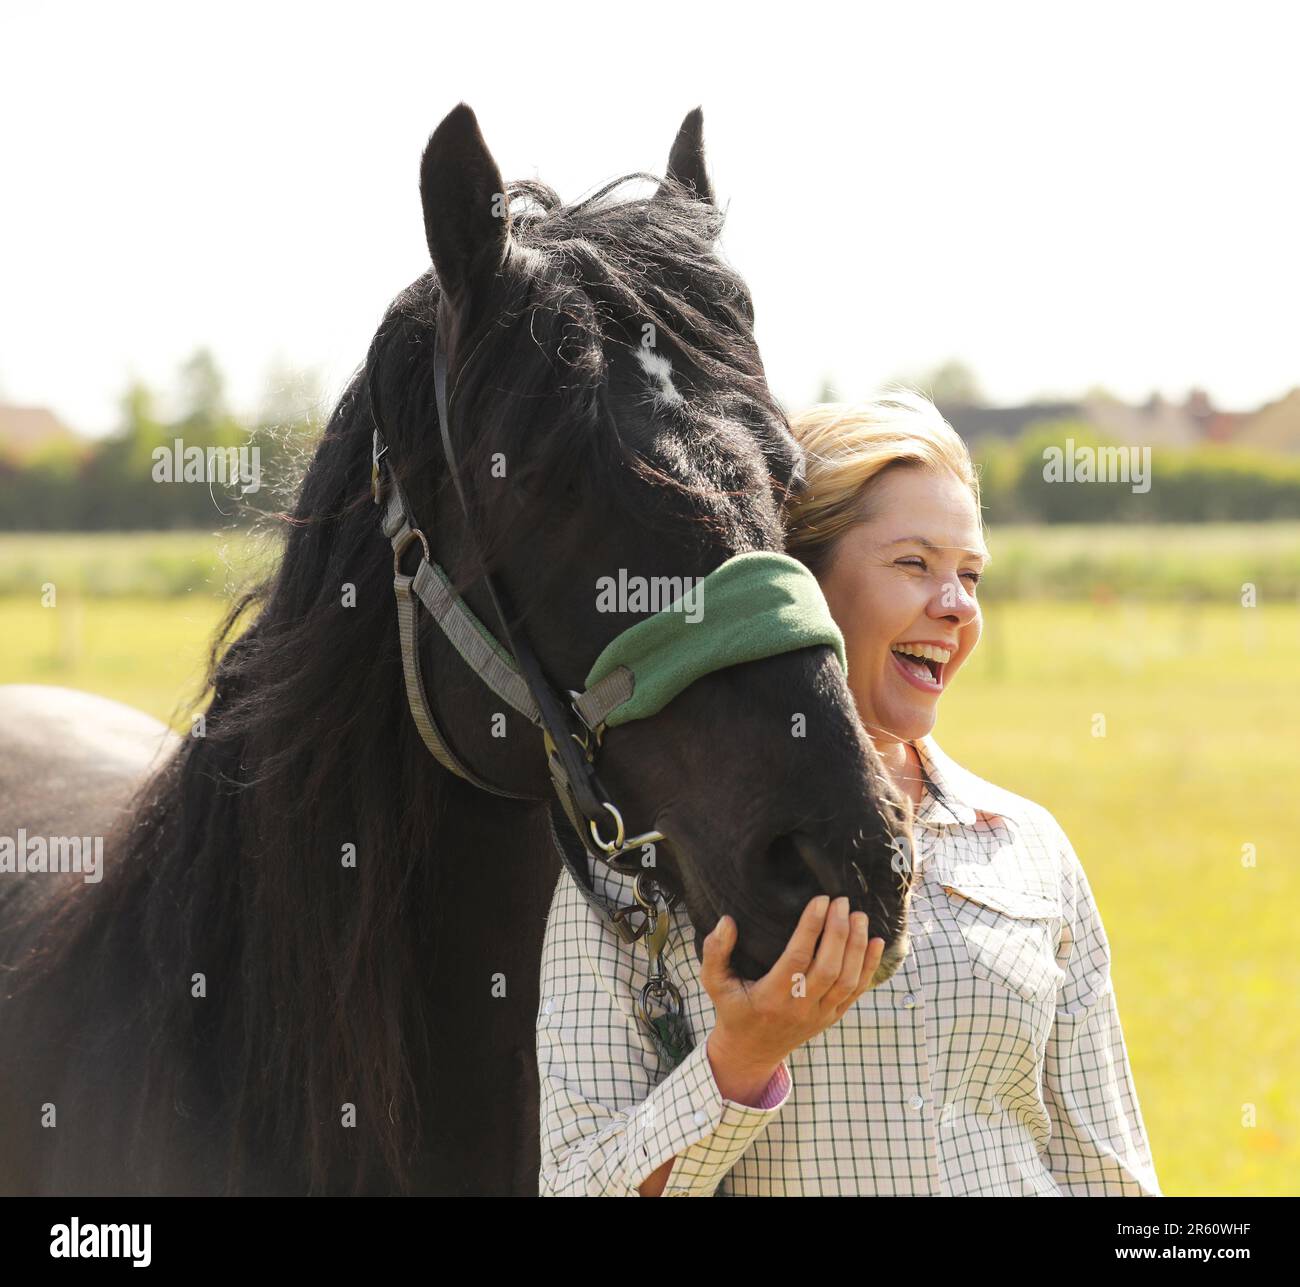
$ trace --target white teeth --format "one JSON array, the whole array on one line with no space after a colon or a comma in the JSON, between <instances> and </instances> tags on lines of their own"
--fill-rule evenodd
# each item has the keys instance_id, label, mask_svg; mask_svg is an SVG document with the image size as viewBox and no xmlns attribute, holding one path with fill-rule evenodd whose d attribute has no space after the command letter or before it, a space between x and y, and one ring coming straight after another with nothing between
<instances>
[{"instance_id":1,"label":"white teeth","mask_svg":"<svg viewBox=\"0 0 1300 1287\"><path fill-rule=\"evenodd\" d=\"M906 655L917 656L941 663L947 663L952 655L952 650L923 644L906 643L908 644L892 645L892 651Z\"/></svg>"}]
</instances>

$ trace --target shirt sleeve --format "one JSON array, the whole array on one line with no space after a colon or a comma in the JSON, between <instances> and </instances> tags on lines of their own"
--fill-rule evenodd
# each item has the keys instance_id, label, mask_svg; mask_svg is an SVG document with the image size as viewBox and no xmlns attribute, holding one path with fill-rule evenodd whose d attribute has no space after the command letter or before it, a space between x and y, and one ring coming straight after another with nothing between
<instances>
[{"instance_id":1,"label":"shirt sleeve","mask_svg":"<svg viewBox=\"0 0 1300 1287\"><path fill-rule=\"evenodd\" d=\"M661 1081L657 1051L636 1021L633 1005L647 976L648 959L642 944L625 944L563 869L553 899L544 937L536 1043L540 1092L541 1196L639 1196L638 1186L670 1158L675 1158L662 1196L711 1196L744 1152L782 1108L792 1091L788 1063L783 1063L754 1106L723 1098L705 1048L708 1033L696 1032L694 1050ZM673 978L684 995L698 980Z\"/></svg>"},{"instance_id":2,"label":"shirt sleeve","mask_svg":"<svg viewBox=\"0 0 1300 1287\"><path fill-rule=\"evenodd\" d=\"M1162 1196L1132 1075L1111 977L1109 944L1089 882L1069 840L1057 825L1060 835L1065 916L1057 963L1067 972L1057 996L1055 1021L1045 1054L1043 1094L1052 1124L1045 1159L1064 1196Z\"/></svg>"}]
</instances>

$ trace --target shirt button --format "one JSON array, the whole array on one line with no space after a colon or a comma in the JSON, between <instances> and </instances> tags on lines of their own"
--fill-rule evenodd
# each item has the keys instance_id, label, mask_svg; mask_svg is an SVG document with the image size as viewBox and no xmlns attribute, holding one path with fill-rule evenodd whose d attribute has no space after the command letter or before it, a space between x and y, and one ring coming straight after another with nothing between
<instances>
[{"instance_id":1,"label":"shirt button","mask_svg":"<svg viewBox=\"0 0 1300 1287\"><path fill-rule=\"evenodd\" d=\"M553 998L547 997L542 1008L544 1014L549 1015L552 1013L554 1006Z\"/></svg>"},{"instance_id":2,"label":"shirt button","mask_svg":"<svg viewBox=\"0 0 1300 1287\"><path fill-rule=\"evenodd\" d=\"M698 1127L704 1125L708 1119L707 1114L702 1110L698 1110L694 1113L693 1120Z\"/></svg>"},{"instance_id":3,"label":"shirt button","mask_svg":"<svg viewBox=\"0 0 1300 1287\"><path fill-rule=\"evenodd\" d=\"M912 1109L918 1111L923 1107L925 1102L922 1096L917 1095L910 1098L909 1105Z\"/></svg>"},{"instance_id":4,"label":"shirt button","mask_svg":"<svg viewBox=\"0 0 1300 1287\"><path fill-rule=\"evenodd\" d=\"M917 998L915 994L908 993L902 998L902 1004L904 1008L913 1008L917 1003Z\"/></svg>"}]
</instances>

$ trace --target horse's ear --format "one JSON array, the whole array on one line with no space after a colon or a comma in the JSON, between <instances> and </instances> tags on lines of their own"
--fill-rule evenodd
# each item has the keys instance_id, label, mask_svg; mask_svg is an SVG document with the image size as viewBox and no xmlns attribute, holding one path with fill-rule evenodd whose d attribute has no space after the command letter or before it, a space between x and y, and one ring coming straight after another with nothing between
<instances>
[{"instance_id":1,"label":"horse's ear","mask_svg":"<svg viewBox=\"0 0 1300 1287\"><path fill-rule=\"evenodd\" d=\"M474 112L462 102L443 119L428 141L421 163L420 187L427 243L439 282L455 306L465 305L475 285L498 270L507 256L510 237L510 222L501 174L481 134Z\"/></svg>"},{"instance_id":2,"label":"horse's ear","mask_svg":"<svg viewBox=\"0 0 1300 1287\"><path fill-rule=\"evenodd\" d=\"M680 183L702 200L715 204L714 195L705 164L703 138L703 120L701 108L697 107L685 116L671 150L666 171L667 177ZM661 195L666 190L661 186L656 196Z\"/></svg>"}]
</instances>

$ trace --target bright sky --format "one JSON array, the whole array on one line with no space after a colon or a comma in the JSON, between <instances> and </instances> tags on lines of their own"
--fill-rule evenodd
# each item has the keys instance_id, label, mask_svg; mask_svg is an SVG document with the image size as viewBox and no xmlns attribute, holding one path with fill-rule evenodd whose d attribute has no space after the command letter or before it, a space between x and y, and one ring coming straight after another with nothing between
<instances>
[{"instance_id":1,"label":"bright sky","mask_svg":"<svg viewBox=\"0 0 1300 1287\"><path fill-rule=\"evenodd\" d=\"M274 362L318 369L331 404L362 357L387 302L428 265L417 186L421 149L440 118L461 99L472 105L505 178L541 177L570 199L629 169L661 170L682 115L702 104L713 183L730 214L722 249L753 288L762 350L776 394L794 406L814 400L825 376L852 398L956 356L971 365L994 402L1079 393L1097 382L1132 401L1202 386L1225 408L1247 409L1300 383L1295 61L1300 22L1295 6L1265 2L917 3L694 3L276 4L5 4L0 13L3 196L0 200L0 401L47 405L83 432L107 431L131 376L170 389L177 365L200 344L212 347L239 410L258 406Z\"/></svg>"}]
</instances>

